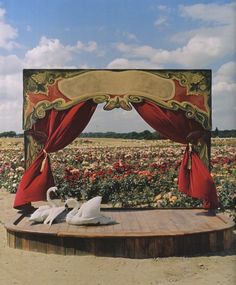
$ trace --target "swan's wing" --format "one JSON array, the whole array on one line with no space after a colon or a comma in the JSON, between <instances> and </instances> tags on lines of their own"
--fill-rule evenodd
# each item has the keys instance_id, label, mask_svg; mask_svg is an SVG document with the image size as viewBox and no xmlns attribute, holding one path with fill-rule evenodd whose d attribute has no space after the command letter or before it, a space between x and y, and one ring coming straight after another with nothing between
<instances>
[{"instance_id":1,"label":"swan's wing","mask_svg":"<svg viewBox=\"0 0 236 285\"><path fill-rule=\"evenodd\" d=\"M117 223L112 218L100 215L100 216L92 218L86 218L80 217L76 215L69 221L68 222L69 224L76 225L99 225L97 224L104 225Z\"/></svg>"},{"instance_id":2,"label":"swan's wing","mask_svg":"<svg viewBox=\"0 0 236 285\"><path fill-rule=\"evenodd\" d=\"M29 219L29 221L38 222L42 222L46 219L49 214L51 207L47 205L43 205L45 206L41 206L33 213L32 213Z\"/></svg>"},{"instance_id":3,"label":"swan's wing","mask_svg":"<svg viewBox=\"0 0 236 285\"><path fill-rule=\"evenodd\" d=\"M69 220L67 220L67 223L73 225L82 225L91 224L95 222L93 221L97 218L91 218L89 219L83 218L80 216L75 216L73 217Z\"/></svg>"},{"instance_id":4,"label":"swan's wing","mask_svg":"<svg viewBox=\"0 0 236 285\"><path fill-rule=\"evenodd\" d=\"M116 222L112 219L101 215L100 209L102 197L98 196L97 196L84 203L81 207L76 214L70 216L66 219L67 223L75 225L79 225L98 224L104 224L102 225L115 223Z\"/></svg>"},{"instance_id":5,"label":"swan's wing","mask_svg":"<svg viewBox=\"0 0 236 285\"><path fill-rule=\"evenodd\" d=\"M102 197L98 196L89 200L82 205L80 209L80 212L83 218L94 218L100 216L100 209Z\"/></svg>"},{"instance_id":6,"label":"swan's wing","mask_svg":"<svg viewBox=\"0 0 236 285\"><path fill-rule=\"evenodd\" d=\"M65 207L63 206L59 207L53 207L51 208L48 216L44 222L44 224L49 224L51 226L53 222L65 209Z\"/></svg>"},{"instance_id":7,"label":"swan's wing","mask_svg":"<svg viewBox=\"0 0 236 285\"><path fill-rule=\"evenodd\" d=\"M71 210L68 214L67 212L66 218L66 222L69 223L71 219L73 219L74 216L78 214L78 210L76 209Z\"/></svg>"},{"instance_id":8,"label":"swan's wing","mask_svg":"<svg viewBox=\"0 0 236 285\"><path fill-rule=\"evenodd\" d=\"M112 219L112 218L101 215L99 216L94 218L88 219L84 219L83 224L96 224L103 225L112 224L116 223L115 220Z\"/></svg>"}]
</instances>

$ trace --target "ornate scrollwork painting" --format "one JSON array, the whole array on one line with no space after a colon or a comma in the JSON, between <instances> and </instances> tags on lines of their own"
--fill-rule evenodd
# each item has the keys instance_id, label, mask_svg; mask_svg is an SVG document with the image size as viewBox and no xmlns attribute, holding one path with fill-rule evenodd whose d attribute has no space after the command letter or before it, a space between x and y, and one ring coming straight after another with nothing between
<instances>
[{"instance_id":1,"label":"ornate scrollwork painting","mask_svg":"<svg viewBox=\"0 0 236 285\"><path fill-rule=\"evenodd\" d=\"M211 127L210 104L211 86L211 74L210 70L183 70L185 71L175 70L170 71L166 70L114 70L24 70L24 119L23 126L24 130L30 129L36 120L44 117L46 110L54 108L58 110L63 110L71 107L79 102L93 99L97 104L104 103L104 110L111 110L114 108L122 108L128 111L132 109L131 103L140 102L144 99L149 100L164 108L175 110L181 109L185 111L187 117L192 118L201 123L204 128L209 130Z\"/></svg>"}]
</instances>

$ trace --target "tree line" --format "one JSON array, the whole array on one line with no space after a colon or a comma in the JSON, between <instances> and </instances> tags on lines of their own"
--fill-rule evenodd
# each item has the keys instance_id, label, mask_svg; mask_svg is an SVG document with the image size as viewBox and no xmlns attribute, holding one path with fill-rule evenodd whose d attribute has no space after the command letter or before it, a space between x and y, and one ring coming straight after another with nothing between
<instances>
[{"instance_id":1,"label":"tree line","mask_svg":"<svg viewBox=\"0 0 236 285\"><path fill-rule=\"evenodd\" d=\"M124 133L108 132L102 133L104 132L93 132L83 133L79 136L81 137L88 138L112 138L133 139L140 139L155 140L164 139L166 138L159 133L157 132L152 132L148 130L144 130L146 131L138 132L132 132ZM218 130L218 128L214 129L216 130L211 131L211 135L213 138L220 137L218 138L236 137L236 130Z\"/></svg>"},{"instance_id":2,"label":"tree line","mask_svg":"<svg viewBox=\"0 0 236 285\"><path fill-rule=\"evenodd\" d=\"M133 131L131 132L125 133L107 132L96 132L82 133L80 136L80 137L85 138L111 138L130 139L136 139L157 140L163 138L159 133L155 132L151 132L148 130L144 130L146 131L138 132Z\"/></svg>"},{"instance_id":3,"label":"tree line","mask_svg":"<svg viewBox=\"0 0 236 285\"><path fill-rule=\"evenodd\" d=\"M9 138L15 137L19 137L23 134L18 134L14 131L4 131L6 132L1 132L0 134L0 138L8 137Z\"/></svg>"},{"instance_id":4,"label":"tree line","mask_svg":"<svg viewBox=\"0 0 236 285\"><path fill-rule=\"evenodd\" d=\"M140 132L136 132L134 131L126 133L108 132L93 132L83 133L79 136L82 138L111 138L130 139L135 139L140 140L138 139L155 140L164 139L164 138L160 133L156 132L152 132L148 130L147 130ZM211 132L213 138L218 137L222 138L231 137L236 137L236 130L220 130L217 128ZM14 131L8 131L0 133L0 138L9 137L7 138L22 137L25 136L21 133L18 133L18 134Z\"/></svg>"},{"instance_id":5,"label":"tree line","mask_svg":"<svg viewBox=\"0 0 236 285\"><path fill-rule=\"evenodd\" d=\"M216 129L215 130L211 132L211 135L213 138L218 137L223 138L232 137L236 137L236 131L235 129L231 130L219 130L216 126Z\"/></svg>"}]
</instances>

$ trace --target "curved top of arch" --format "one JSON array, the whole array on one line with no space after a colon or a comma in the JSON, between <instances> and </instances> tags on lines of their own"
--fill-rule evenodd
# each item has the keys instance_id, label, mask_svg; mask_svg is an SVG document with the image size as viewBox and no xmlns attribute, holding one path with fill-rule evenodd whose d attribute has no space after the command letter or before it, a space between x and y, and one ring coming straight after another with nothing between
<instances>
[{"instance_id":1,"label":"curved top of arch","mask_svg":"<svg viewBox=\"0 0 236 285\"><path fill-rule=\"evenodd\" d=\"M182 110L186 112L186 118L193 118L203 126L207 131L211 129L211 70L90 70L86 69L74 70L34 70L26 69L23 74L24 86L24 95L23 126L24 130L29 130L37 119L43 118L47 110L54 108L58 110L64 110L73 106L82 101L92 100L96 103L104 103L104 110L111 110L115 108L122 108L128 111L132 109L132 104L138 103L144 100L150 100L161 107L175 111Z\"/></svg>"}]
</instances>

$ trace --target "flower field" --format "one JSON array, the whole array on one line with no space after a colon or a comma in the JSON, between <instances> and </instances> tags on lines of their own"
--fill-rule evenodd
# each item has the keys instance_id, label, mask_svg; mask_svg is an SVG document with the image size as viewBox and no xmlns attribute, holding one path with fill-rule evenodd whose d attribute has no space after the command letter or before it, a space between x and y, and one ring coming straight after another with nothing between
<instances>
[{"instance_id":1,"label":"flower field","mask_svg":"<svg viewBox=\"0 0 236 285\"><path fill-rule=\"evenodd\" d=\"M187 197L183 194L179 193L177 187L177 179L178 171L185 148L184 146L168 141L121 140L117 139L78 139L72 144L59 152L50 154L55 181L59 189L58 194L60 198L75 197L79 199L88 199L100 194L103 198L103 202L113 206L133 207L196 207L201 205L201 201ZM236 163L235 149L236 143L236 139L213 139L211 152L212 174L216 184L221 205L221 209L231 208L235 208L236 196ZM16 190L19 182L24 171L23 140L19 139L0 139L0 186L13 194Z\"/></svg>"}]
</instances>

